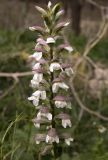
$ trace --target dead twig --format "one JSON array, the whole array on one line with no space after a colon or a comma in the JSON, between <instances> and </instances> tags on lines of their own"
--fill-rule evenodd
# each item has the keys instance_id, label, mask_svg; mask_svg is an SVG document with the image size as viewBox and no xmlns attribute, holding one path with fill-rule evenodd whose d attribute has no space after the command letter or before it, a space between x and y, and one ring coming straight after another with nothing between
<instances>
[{"instance_id":1,"label":"dead twig","mask_svg":"<svg viewBox=\"0 0 108 160\"><path fill-rule=\"evenodd\" d=\"M97 8L100 9L105 6L102 6L93 0L87 0L85 1L91 4Z\"/></svg>"},{"instance_id":2,"label":"dead twig","mask_svg":"<svg viewBox=\"0 0 108 160\"><path fill-rule=\"evenodd\" d=\"M22 77L29 76L33 74L32 72L25 72L17 73L19 72L15 73L8 73L0 72L0 77L3 77L10 78L8 77L13 78L14 82L12 86L11 86L0 96L0 100L9 94L9 92L11 92L15 87L18 83L19 82L19 78Z\"/></svg>"},{"instance_id":3,"label":"dead twig","mask_svg":"<svg viewBox=\"0 0 108 160\"><path fill-rule=\"evenodd\" d=\"M75 99L78 104L82 109L90 114L95 116L99 118L100 119L105 120L103 121L108 121L108 117L104 116L99 113L88 108L84 105L80 99L79 95L78 95L77 91L76 91L74 86L72 82L70 86L70 87L73 95Z\"/></svg>"},{"instance_id":4,"label":"dead twig","mask_svg":"<svg viewBox=\"0 0 108 160\"><path fill-rule=\"evenodd\" d=\"M19 81L15 81L13 85L6 90L0 97L0 101L2 99L10 93L8 92L10 92L14 89L18 82Z\"/></svg>"},{"instance_id":5,"label":"dead twig","mask_svg":"<svg viewBox=\"0 0 108 160\"><path fill-rule=\"evenodd\" d=\"M0 72L0 77L11 77L15 79L17 77L18 78L19 77L23 77L33 75L33 73L31 72L22 72L18 73L20 72L12 73Z\"/></svg>"},{"instance_id":6,"label":"dead twig","mask_svg":"<svg viewBox=\"0 0 108 160\"><path fill-rule=\"evenodd\" d=\"M101 25L101 26L96 36L88 42L85 48L83 55L85 57L89 54L92 48L94 48L94 45L95 47L97 43L98 45L98 43L104 36L107 31L108 27L108 22L106 21L104 21Z\"/></svg>"}]
</instances>

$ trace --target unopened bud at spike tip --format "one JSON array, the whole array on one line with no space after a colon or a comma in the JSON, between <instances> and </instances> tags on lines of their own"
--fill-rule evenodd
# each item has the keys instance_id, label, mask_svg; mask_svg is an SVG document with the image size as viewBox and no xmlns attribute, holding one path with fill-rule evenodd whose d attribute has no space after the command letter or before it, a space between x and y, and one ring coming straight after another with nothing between
<instances>
[{"instance_id":1,"label":"unopened bud at spike tip","mask_svg":"<svg viewBox=\"0 0 108 160\"><path fill-rule=\"evenodd\" d=\"M49 9L52 5L51 1L49 1L48 3L48 7Z\"/></svg>"}]
</instances>

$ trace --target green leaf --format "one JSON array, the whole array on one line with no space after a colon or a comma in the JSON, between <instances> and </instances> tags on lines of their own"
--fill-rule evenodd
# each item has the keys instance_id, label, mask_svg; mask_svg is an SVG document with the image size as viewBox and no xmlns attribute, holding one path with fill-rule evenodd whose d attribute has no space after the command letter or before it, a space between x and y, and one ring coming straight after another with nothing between
<instances>
[{"instance_id":1,"label":"green leaf","mask_svg":"<svg viewBox=\"0 0 108 160\"><path fill-rule=\"evenodd\" d=\"M51 24L51 22L48 16L44 16L44 19L45 23L48 27L49 28Z\"/></svg>"},{"instance_id":2,"label":"green leaf","mask_svg":"<svg viewBox=\"0 0 108 160\"><path fill-rule=\"evenodd\" d=\"M58 32L62 31L63 28L67 26L68 26L69 23L67 22L68 23L62 22L56 25L58 26L55 27L55 31L57 35L58 33Z\"/></svg>"},{"instance_id":3,"label":"green leaf","mask_svg":"<svg viewBox=\"0 0 108 160\"><path fill-rule=\"evenodd\" d=\"M52 11L52 12L54 15L55 16L59 11L61 7L61 3L56 4L53 8Z\"/></svg>"},{"instance_id":4,"label":"green leaf","mask_svg":"<svg viewBox=\"0 0 108 160\"><path fill-rule=\"evenodd\" d=\"M64 14L64 10L60 10L59 13L58 11L55 17L55 20L58 21L60 17Z\"/></svg>"},{"instance_id":5,"label":"green leaf","mask_svg":"<svg viewBox=\"0 0 108 160\"><path fill-rule=\"evenodd\" d=\"M44 28L37 26L33 26L28 28L30 29L28 30L35 31L40 34L43 35L45 34L45 32Z\"/></svg>"},{"instance_id":6,"label":"green leaf","mask_svg":"<svg viewBox=\"0 0 108 160\"><path fill-rule=\"evenodd\" d=\"M47 12L42 8L38 6L36 6L36 8L43 16L47 15Z\"/></svg>"}]
</instances>

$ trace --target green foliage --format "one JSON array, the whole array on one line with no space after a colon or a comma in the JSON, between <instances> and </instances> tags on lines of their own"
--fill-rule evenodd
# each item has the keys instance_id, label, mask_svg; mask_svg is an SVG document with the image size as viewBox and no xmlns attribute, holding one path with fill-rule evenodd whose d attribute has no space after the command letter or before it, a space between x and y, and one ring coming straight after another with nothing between
<instances>
[{"instance_id":1,"label":"green foliage","mask_svg":"<svg viewBox=\"0 0 108 160\"><path fill-rule=\"evenodd\" d=\"M108 64L108 60L107 62L108 56L108 39L102 39L104 40L100 40L102 41L100 42L93 48L91 56L94 60L98 61L98 60L103 63Z\"/></svg>"}]
</instances>

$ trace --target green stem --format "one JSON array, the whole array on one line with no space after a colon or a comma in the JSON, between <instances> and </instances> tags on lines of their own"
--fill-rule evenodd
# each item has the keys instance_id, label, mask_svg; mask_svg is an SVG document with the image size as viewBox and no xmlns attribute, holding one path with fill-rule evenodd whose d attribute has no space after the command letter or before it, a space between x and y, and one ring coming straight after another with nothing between
<instances>
[{"instance_id":1,"label":"green stem","mask_svg":"<svg viewBox=\"0 0 108 160\"><path fill-rule=\"evenodd\" d=\"M53 102L54 95L52 91L52 83L54 79L54 75L52 71L51 73L50 86L50 92L51 94L50 99L50 103L52 111L52 120L51 125L52 123L52 128L55 128L55 123L54 116L55 118L55 113L54 100ZM57 147L55 142L53 143L53 147L54 159L56 160L56 147ZM53 60L53 48L51 48L50 51L50 60Z\"/></svg>"},{"instance_id":2,"label":"green stem","mask_svg":"<svg viewBox=\"0 0 108 160\"><path fill-rule=\"evenodd\" d=\"M52 120L51 125L52 123L52 128L55 128L55 122L54 118L55 114L54 102L53 101L54 95L52 91L52 84L54 79L54 75L52 71L51 73L50 86L50 92L51 94L50 99L50 103L52 111ZM50 60L54 59L53 58L53 49L51 47L50 52Z\"/></svg>"}]
</instances>

